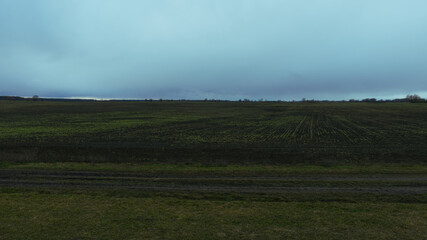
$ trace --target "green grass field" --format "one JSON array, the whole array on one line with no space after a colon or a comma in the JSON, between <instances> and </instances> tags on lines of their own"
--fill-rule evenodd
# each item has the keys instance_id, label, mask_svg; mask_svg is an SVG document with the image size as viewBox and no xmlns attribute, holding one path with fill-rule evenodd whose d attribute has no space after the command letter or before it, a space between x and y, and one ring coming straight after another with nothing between
<instances>
[{"instance_id":1,"label":"green grass field","mask_svg":"<svg viewBox=\"0 0 427 240\"><path fill-rule=\"evenodd\" d=\"M60 193L2 193L0 200L0 239L171 239L424 239L427 232L427 208L425 204L385 203L362 202L358 203L332 202L291 202L192 200L169 197L154 197L146 198Z\"/></svg>"},{"instance_id":2,"label":"green grass field","mask_svg":"<svg viewBox=\"0 0 427 240\"><path fill-rule=\"evenodd\" d=\"M427 232L427 104L393 103L287 103L245 102L87 102L22 101L0 101L0 240L19 239L425 239Z\"/></svg>"}]
</instances>

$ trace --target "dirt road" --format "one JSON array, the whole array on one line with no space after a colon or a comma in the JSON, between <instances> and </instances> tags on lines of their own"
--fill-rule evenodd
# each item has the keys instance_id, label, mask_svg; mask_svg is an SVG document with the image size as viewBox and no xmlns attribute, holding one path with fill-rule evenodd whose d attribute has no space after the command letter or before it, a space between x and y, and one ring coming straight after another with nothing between
<instances>
[{"instance_id":1,"label":"dirt road","mask_svg":"<svg viewBox=\"0 0 427 240\"><path fill-rule=\"evenodd\" d=\"M74 188L97 189L134 189L160 191L212 192L237 192L260 193L285 193L289 192L318 193L379 193L402 194L422 194L427 193L427 175L388 174L378 175L329 175L325 174L319 175L293 175L276 177L260 176L220 176L204 173L197 175L178 175L154 173L105 172L75 171L25 170L17 170L5 169L0 171L0 186L13 187L48 188Z\"/></svg>"}]
</instances>

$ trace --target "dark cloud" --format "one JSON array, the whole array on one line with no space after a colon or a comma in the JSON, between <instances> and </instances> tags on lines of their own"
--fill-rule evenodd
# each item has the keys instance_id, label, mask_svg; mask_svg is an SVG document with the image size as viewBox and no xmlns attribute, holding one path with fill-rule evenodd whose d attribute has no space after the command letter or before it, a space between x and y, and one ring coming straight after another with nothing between
<instances>
[{"instance_id":1,"label":"dark cloud","mask_svg":"<svg viewBox=\"0 0 427 240\"><path fill-rule=\"evenodd\" d=\"M424 44L427 40L427 27L426 2L421 0L406 1L394 0L379 0L346 2L338 0L283 1L279 0L256 1L252 0L221 1L195 0L174 1L100 0L2 0L0 6L0 95L39 95L49 97L63 97L82 96L126 98L218 98L235 99L244 98L289 99L312 98L337 99L403 96L408 93L427 94L427 49Z\"/></svg>"}]
</instances>

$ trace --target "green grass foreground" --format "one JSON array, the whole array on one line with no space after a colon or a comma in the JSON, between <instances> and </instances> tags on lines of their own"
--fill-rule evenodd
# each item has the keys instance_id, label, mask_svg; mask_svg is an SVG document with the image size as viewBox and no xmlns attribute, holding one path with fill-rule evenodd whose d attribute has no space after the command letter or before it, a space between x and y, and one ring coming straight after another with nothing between
<instances>
[{"instance_id":1,"label":"green grass foreground","mask_svg":"<svg viewBox=\"0 0 427 240\"><path fill-rule=\"evenodd\" d=\"M372 202L347 203L343 202L291 202L199 200L168 197L156 197L144 198L86 194L29 192L4 192L0 194L0 239L145 239L423 239L427 234L427 206L423 204Z\"/></svg>"}]
</instances>

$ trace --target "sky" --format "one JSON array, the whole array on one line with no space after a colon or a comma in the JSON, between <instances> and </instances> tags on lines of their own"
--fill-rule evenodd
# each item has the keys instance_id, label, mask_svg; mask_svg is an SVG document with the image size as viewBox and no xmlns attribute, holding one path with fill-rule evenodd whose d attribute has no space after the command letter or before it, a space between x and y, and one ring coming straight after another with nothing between
<instances>
[{"instance_id":1,"label":"sky","mask_svg":"<svg viewBox=\"0 0 427 240\"><path fill-rule=\"evenodd\" d=\"M396 98L415 93L427 98L427 0L363 0L353 1L329 0L137 0L0 0L0 95L56 97L199 99L266 99L270 100L329 99Z\"/></svg>"}]
</instances>

